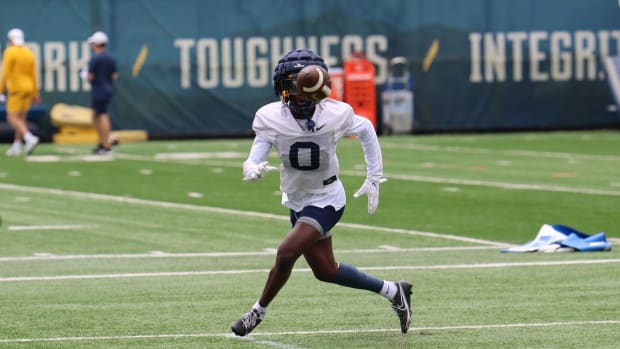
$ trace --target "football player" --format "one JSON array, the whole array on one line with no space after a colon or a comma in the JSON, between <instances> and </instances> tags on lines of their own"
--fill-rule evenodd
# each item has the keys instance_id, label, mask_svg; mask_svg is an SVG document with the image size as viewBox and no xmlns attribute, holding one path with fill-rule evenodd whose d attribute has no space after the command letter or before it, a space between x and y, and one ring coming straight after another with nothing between
<instances>
[{"instance_id":1,"label":"football player","mask_svg":"<svg viewBox=\"0 0 620 349\"><path fill-rule=\"evenodd\" d=\"M246 314L232 323L231 328L236 335L244 336L250 333L264 318L269 305L287 281L298 258L303 255L318 280L377 293L388 299L399 318L401 331L406 334L411 321L411 309L410 302L412 285L406 281L393 282L381 280L364 273L350 265L336 260L333 253L331 231L343 215L346 202L345 190L339 176L339 164L336 152L338 141L346 136L357 136L361 142L367 167L367 178L353 197L368 195L368 214L374 214L379 202L379 184L384 181L381 150L374 128L368 119L355 115L350 105L330 98L315 101L305 98L296 87L296 75L304 66L317 65L328 70L323 58L308 49L288 51L277 63L273 77L275 93L281 100L263 106L256 112L253 124L255 136L248 158L243 164L243 181L257 181L276 169L267 162L269 152L274 146L280 158L280 190L282 194L282 204L289 209L292 228L278 247L275 263L269 274L261 296Z\"/></svg>"}]
</instances>

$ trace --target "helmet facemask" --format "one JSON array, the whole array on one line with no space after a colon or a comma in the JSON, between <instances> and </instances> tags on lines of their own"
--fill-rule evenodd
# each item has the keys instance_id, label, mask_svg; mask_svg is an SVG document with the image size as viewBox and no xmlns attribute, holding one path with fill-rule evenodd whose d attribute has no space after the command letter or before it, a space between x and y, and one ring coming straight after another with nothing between
<instances>
[{"instance_id":1,"label":"helmet facemask","mask_svg":"<svg viewBox=\"0 0 620 349\"><path fill-rule=\"evenodd\" d=\"M302 49L290 51L279 60L274 71L274 89L276 96L280 97L282 103L286 104L291 111L296 116L302 116L308 119L312 117L317 102L305 99L297 87L297 73L306 66L311 65L315 65L320 66L327 70L324 60L313 52L309 50Z\"/></svg>"},{"instance_id":2,"label":"helmet facemask","mask_svg":"<svg viewBox=\"0 0 620 349\"><path fill-rule=\"evenodd\" d=\"M302 116L306 118L311 118L317 102L305 99L297 87L297 73L293 74L289 74L282 82L282 87L280 96L281 100L291 111L295 116Z\"/></svg>"}]
</instances>

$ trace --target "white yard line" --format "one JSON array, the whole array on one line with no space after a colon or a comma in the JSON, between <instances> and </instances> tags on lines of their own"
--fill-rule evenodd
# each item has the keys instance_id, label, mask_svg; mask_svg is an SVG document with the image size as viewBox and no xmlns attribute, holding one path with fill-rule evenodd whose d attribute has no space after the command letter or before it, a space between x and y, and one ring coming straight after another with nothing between
<instances>
[{"instance_id":1,"label":"white yard line","mask_svg":"<svg viewBox=\"0 0 620 349\"><path fill-rule=\"evenodd\" d=\"M381 141L381 147L387 149L404 149L426 151L433 151L457 153L472 154L502 154L514 156L541 158L554 158L565 159L586 160L609 161L620 161L620 156L610 155L587 154L583 154L560 152L536 151L528 150L500 150L488 148L449 146L443 146L424 144L395 144Z\"/></svg>"},{"instance_id":2,"label":"white yard line","mask_svg":"<svg viewBox=\"0 0 620 349\"><path fill-rule=\"evenodd\" d=\"M488 181L465 179L447 178L426 176L410 175L386 173L385 176L386 178L410 181L444 184L491 187L504 189L517 190L523 190L544 191L583 194L592 195L615 196L620 196L620 191L600 189L596 189L556 186L552 185L528 184ZM359 171L341 171L341 174L352 176L365 176L365 172Z\"/></svg>"},{"instance_id":3,"label":"white yard line","mask_svg":"<svg viewBox=\"0 0 620 349\"><path fill-rule=\"evenodd\" d=\"M124 335L114 336L86 336L66 337L28 338L0 339L0 343L23 343L46 342L76 342L93 341L128 340L178 338L225 338L255 341L259 343L268 344L263 341L258 340L253 337L284 336L301 336L327 334L352 334L400 332L400 329L388 328L378 328L374 329L345 329L323 330L306 331L256 332L247 338L237 337L230 333L209 333L165 334ZM530 323L497 324L475 325L464 325L429 327L412 327L409 331L444 331L467 330L490 329L525 328L553 327L584 326L619 325L620 320L604 320ZM277 343L285 346L282 348L298 348L298 347L271 341L267 341L271 343Z\"/></svg>"},{"instance_id":4,"label":"white yard line","mask_svg":"<svg viewBox=\"0 0 620 349\"><path fill-rule=\"evenodd\" d=\"M386 178L396 179L409 181L476 186L491 187L516 190L529 190L559 192L584 194L593 195L620 196L620 191L556 186L551 185L529 184L477 180L448 178L440 177L411 175L392 173L385 173ZM517 150L505 151L506 154L511 155L534 157L564 158L569 159L616 161L620 161L620 156L606 156L583 154L544 152ZM437 150L470 153L491 153L492 150L484 148L442 147L435 146L415 145L412 149ZM129 160L148 161L170 161L144 156L123 155L119 157ZM362 171L341 170L341 174L358 177L365 177L366 173ZM228 167L239 167L239 164L232 164L228 162L209 162L208 164L215 166ZM196 164L206 164L204 162Z\"/></svg>"},{"instance_id":5,"label":"white yard line","mask_svg":"<svg viewBox=\"0 0 620 349\"><path fill-rule=\"evenodd\" d=\"M597 189L567 187L550 185L528 184L475 180L401 174L395 173L385 173L386 178L420 182L491 187L516 190L529 190L573 193L593 195L620 196L620 191ZM204 153L166 153L158 154L154 157L150 156L116 153L114 157L125 160L159 162L175 162L182 161L186 164L206 165L225 167L239 167L239 164L222 161L208 161L212 159L228 159L233 154L237 157L245 154L233 152L213 153L206 152ZM557 152L547 152L520 150L508 150L500 152L509 155L587 160L620 161L620 156L565 153ZM450 152L467 153L492 153L497 151L486 148L450 147L418 144L400 145L389 144L384 147ZM341 170L342 175L365 177L366 173L362 171ZM63 161L60 156L58 161ZM198 162L195 160L207 160Z\"/></svg>"},{"instance_id":6,"label":"white yard line","mask_svg":"<svg viewBox=\"0 0 620 349\"><path fill-rule=\"evenodd\" d=\"M126 273L102 274L85 274L65 275L43 276L30 276L0 277L0 283L17 282L51 281L66 280L111 279L153 277L197 276L216 275L237 275L253 273L268 273L270 269L240 269L236 270L219 270L197 271L175 272L148 272ZM380 270L384 271L407 270L446 270L469 269L503 268L522 267L547 267L573 265L587 265L620 263L620 259L591 259L585 260L546 261L530 262L492 263L457 264L439 265L421 265L387 266L359 267L357 268L364 271L375 271ZM311 268L296 268L294 272L311 272Z\"/></svg>"},{"instance_id":7,"label":"white yard line","mask_svg":"<svg viewBox=\"0 0 620 349\"><path fill-rule=\"evenodd\" d=\"M97 228L97 225L28 225L26 226L8 226L6 230L13 231L33 231L54 230L63 230L84 229L88 229Z\"/></svg>"},{"instance_id":8,"label":"white yard line","mask_svg":"<svg viewBox=\"0 0 620 349\"><path fill-rule=\"evenodd\" d=\"M4 183L0 183L0 190L9 190L25 192L81 198L103 201L131 204L155 207L191 210L195 211L212 212L237 216L244 216L270 219L285 220L290 220L289 216L249 211L238 210L207 206L202 206L150 200L103 194L73 191L59 189L32 187ZM506 247L505 243L465 237L448 234L442 234L412 230L373 226L340 222L339 226L347 227L351 228L386 232L429 237L500 247Z\"/></svg>"},{"instance_id":9,"label":"white yard line","mask_svg":"<svg viewBox=\"0 0 620 349\"><path fill-rule=\"evenodd\" d=\"M211 258L234 257L269 256L274 256L276 252L274 248L263 251L229 252L206 252L184 253L172 253L160 251L152 251L148 253L120 254L91 254L69 255L57 255L43 252L30 256L14 256L0 257L0 262L44 261L59 260L87 260L110 259L146 259L169 258ZM367 254L390 253L432 252L441 252L468 251L498 249L494 246L457 246L453 247L432 247L410 248L390 248L364 249L334 250L334 254Z\"/></svg>"}]
</instances>

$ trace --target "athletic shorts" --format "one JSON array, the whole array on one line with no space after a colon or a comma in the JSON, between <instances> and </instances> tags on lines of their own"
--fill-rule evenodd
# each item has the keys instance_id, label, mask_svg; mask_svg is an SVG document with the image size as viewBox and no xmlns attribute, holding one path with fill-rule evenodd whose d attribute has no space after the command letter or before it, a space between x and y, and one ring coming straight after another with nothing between
<instances>
[{"instance_id":1,"label":"athletic shorts","mask_svg":"<svg viewBox=\"0 0 620 349\"><path fill-rule=\"evenodd\" d=\"M108 106L110 102L111 99L107 98L103 99L93 99L91 105L92 109L94 110L96 115L107 114L108 112Z\"/></svg>"},{"instance_id":2,"label":"athletic shorts","mask_svg":"<svg viewBox=\"0 0 620 349\"><path fill-rule=\"evenodd\" d=\"M339 210L337 212L333 206L327 206L323 208L312 206L306 206L299 212L295 212L294 210L290 210L290 220L293 227L298 222L302 222L310 225L316 228L321 234L321 239L331 236L331 230L338 222L342 216L345 208L343 207Z\"/></svg>"},{"instance_id":3,"label":"athletic shorts","mask_svg":"<svg viewBox=\"0 0 620 349\"><path fill-rule=\"evenodd\" d=\"M28 92L9 92L7 97L6 106L6 113L12 113L27 112L30 108L33 97L33 94Z\"/></svg>"}]
</instances>

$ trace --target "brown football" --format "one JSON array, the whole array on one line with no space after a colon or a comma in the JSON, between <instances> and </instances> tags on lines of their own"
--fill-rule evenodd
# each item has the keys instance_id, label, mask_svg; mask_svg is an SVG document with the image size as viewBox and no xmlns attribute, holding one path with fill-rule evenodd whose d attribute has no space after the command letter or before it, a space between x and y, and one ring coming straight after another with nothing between
<instances>
[{"instance_id":1,"label":"brown football","mask_svg":"<svg viewBox=\"0 0 620 349\"><path fill-rule=\"evenodd\" d=\"M298 72L297 77L297 85L300 93L307 99L315 101L319 101L327 97L331 94L331 90L330 86L331 84L328 72L322 67L315 65L311 65L305 67Z\"/></svg>"}]
</instances>

